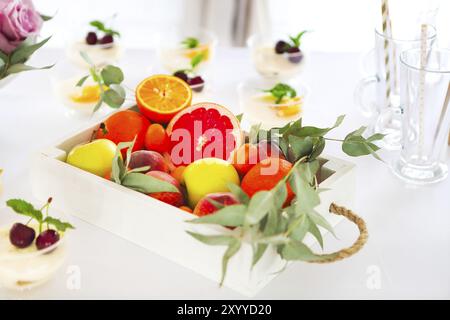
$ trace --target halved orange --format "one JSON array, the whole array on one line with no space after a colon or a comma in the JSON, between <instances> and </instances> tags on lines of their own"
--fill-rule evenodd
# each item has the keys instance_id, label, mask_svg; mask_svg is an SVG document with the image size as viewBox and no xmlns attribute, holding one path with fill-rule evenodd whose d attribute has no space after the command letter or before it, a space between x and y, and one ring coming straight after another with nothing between
<instances>
[{"instance_id":1,"label":"halved orange","mask_svg":"<svg viewBox=\"0 0 450 320\"><path fill-rule=\"evenodd\" d=\"M191 104L192 96L192 90L186 82L176 77L168 75L154 75L142 81L138 86L136 90L136 101L141 113L153 122L164 123L168 122L179 112Z\"/></svg>"}]
</instances>

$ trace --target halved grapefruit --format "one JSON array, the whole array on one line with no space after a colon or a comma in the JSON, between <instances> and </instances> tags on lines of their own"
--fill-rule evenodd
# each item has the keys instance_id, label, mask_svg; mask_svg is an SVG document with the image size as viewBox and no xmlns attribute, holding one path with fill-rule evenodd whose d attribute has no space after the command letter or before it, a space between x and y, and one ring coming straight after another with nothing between
<instances>
[{"instance_id":1,"label":"halved grapefruit","mask_svg":"<svg viewBox=\"0 0 450 320\"><path fill-rule=\"evenodd\" d=\"M167 132L171 141L171 156L172 162L176 165L187 165L199 159L208 158L218 158L229 161L231 153L242 144L244 139L238 119L227 109L219 104L205 102L195 104L181 111L172 119L167 127Z\"/></svg>"},{"instance_id":2,"label":"halved grapefruit","mask_svg":"<svg viewBox=\"0 0 450 320\"><path fill-rule=\"evenodd\" d=\"M162 123L166 123L170 121L176 113L190 105L192 98L192 90L186 82L176 77L167 75L154 75L142 81L138 86L136 90L136 98L137 104L141 113L153 122Z\"/></svg>"}]
</instances>

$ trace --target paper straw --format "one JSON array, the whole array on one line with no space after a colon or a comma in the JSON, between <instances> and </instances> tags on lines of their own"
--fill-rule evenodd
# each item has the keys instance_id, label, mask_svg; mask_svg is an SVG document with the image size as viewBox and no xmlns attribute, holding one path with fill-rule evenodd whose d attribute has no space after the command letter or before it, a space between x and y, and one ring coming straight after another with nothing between
<instances>
[{"instance_id":1,"label":"paper straw","mask_svg":"<svg viewBox=\"0 0 450 320\"><path fill-rule=\"evenodd\" d=\"M438 123L434 138L434 143L435 145L438 138L439 133L441 129L445 116L446 115L448 106L450 102L450 82L449 82L446 94ZM450 133L449 135L449 145L450 143ZM434 145L433 146L433 151L434 149Z\"/></svg>"},{"instance_id":2,"label":"paper straw","mask_svg":"<svg viewBox=\"0 0 450 320\"><path fill-rule=\"evenodd\" d=\"M391 22L390 18L388 0L382 0L382 7L381 5L382 13L382 29L384 36L384 60L386 75L386 101L388 105L389 103L392 89L391 86L390 63L389 42L389 38L391 38L391 35L389 27L391 26Z\"/></svg>"},{"instance_id":3,"label":"paper straw","mask_svg":"<svg viewBox=\"0 0 450 320\"><path fill-rule=\"evenodd\" d=\"M423 153L424 137L424 119L425 97L425 67L427 62L426 43L427 31L427 27L426 23L421 25L421 29L420 58L420 62L419 85L419 154L421 157Z\"/></svg>"}]
</instances>

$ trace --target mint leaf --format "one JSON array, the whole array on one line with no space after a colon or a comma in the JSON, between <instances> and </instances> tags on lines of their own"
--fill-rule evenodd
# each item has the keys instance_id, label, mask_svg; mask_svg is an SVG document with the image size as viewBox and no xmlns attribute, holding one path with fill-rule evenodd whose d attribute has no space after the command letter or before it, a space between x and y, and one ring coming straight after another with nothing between
<instances>
[{"instance_id":1,"label":"mint leaf","mask_svg":"<svg viewBox=\"0 0 450 320\"><path fill-rule=\"evenodd\" d=\"M309 31L305 30L301 32L296 36L295 37L291 36L289 37L292 42L293 46L299 48L301 44L301 42L300 42L303 35Z\"/></svg>"},{"instance_id":2,"label":"mint leaf","mask_svg":"<svg viewBox=\"0 0 450 320\"><path fill-rule=\"evenodd\" d=\"M120 36L120 34L119 32L112 29L106 27L104 23L98 20L94 20L89 23L91 26L104 33L107 35L115 35Z\"/></svg>"},{"instance_id":3,"label":"mint leaf","mask_svg":"<svg viewBox=\"0 0 450 320\"><path fill-rule=\"evenodd\" d=\"M180 43L186 47L186 48L191 49L198 47L199 43L200 43L198 39L193 37L189 37L187 38Z\"/></svg>"},{"instance_id":4,"label":"mint leaf","mask_svg":"<svg viewBox=\"0 0 450 320\"><path fill-rule=\"evenodd\" d=\"M30 203L24 200L20 199L11 199L6 202L7 206L13 209L16 213L27 216L34 219L39 222L41 222L43 218L42 212L39 210L35 209L33 205Z\"/></svg>"},{"instance_id":5,"label":"mint leaf","mask_svg":"<svg viewBox=\"0 0 450 320\"><path fill-rule=\"evenodd\" d=\"M42 222L51 225L53 225L57 230L58 231L64 232L68 229L75 229L74 226L67 222L62 222L61 220L47 216Z\"/></svg>"},{"instance_id":6,"label":"mint leaf","mask_svg":"<svg viewBox=\"0 0 450 320\"><path fill-rule=\"evenodd\" d=\"M272 96L276 99L275 103L278 104L282 101L283 98L287 96L288 97L293 98L297 96L296 90L287 84L283 83L278 83L272 88L267 90L263 90L263 92L267 92L272 94Z\"/></svg>"},{"instance_id":7,"label":"mint leaf","mask_svg":"<svg viewBox=\"0 0 450 320\"><path fill-rule=\"evenodd\" d=\"M196 55L191 59L191 68L194 69L202 62L204 58L204 54L202 53L200 53Z\"/></svg>"}]
</instances>

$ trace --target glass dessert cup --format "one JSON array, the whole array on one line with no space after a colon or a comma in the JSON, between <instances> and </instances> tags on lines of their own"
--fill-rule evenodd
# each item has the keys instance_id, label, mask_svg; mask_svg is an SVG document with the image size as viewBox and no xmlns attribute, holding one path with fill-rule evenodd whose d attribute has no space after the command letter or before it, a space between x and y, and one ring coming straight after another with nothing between
<instances>
[{"instance_id":1,"label":"glass dessert cup","mask_svg":"<svg viewBox=\"0 0 450 320\"><path fill-rule=\"evenodd\" d=\"M217 44L217 39L214 34L206 30L201 29L197 31L190 33L184 31L176 32L175 30L159 35L158 44L158 56L162 66L167 71L171 73L181 70L188 70L192 68L191 62L194 57L200 54L203 54L203 60L196 66L195 70L196 74L203 76L209 69L214 57ZM182 42L188 38L194 38L198 39L199 43L198 47L190 49L183 46Z\"/></svg>"},{"instance_id":2,"label":"glass dessert cup","mask_svg":"<svg viewBox=\"0 0 450 320\"><path fill-rule=\"evenodd\" d=\"M305 62L305 57L303 51L291 53L276 54L275 49L276 41L286 36L286 34L277 34L273 35L267 34L256 34L247 39L247 45L250 49L251 53L251 58L257 72L262 76L266 78L279 79L289 79L298 75L302 72Z\"/></svg>"},{"instance_id":3,"label":"glass dessert cup","mask_svg":"<svg viewBox=\"0 0 450 320\"><path fill-rule=\"evenodd\" d=\"M103 66L109 64L116 64L123 55L123 47L118 37L114 37L114 42L105 44L97 44L89 45L86 41L86 36L89 31L89 25L87 22L85 28L81 27L80 31L74 32L70 35L67 36L68 40L66 44L65 53L68 60L78 67L83 68L90 68L87 62L80 56L80 52L85 52L96 66Z\"/></svg>"},{"instance_id":4,"label":"glass dessert cup","mask_svg":"<svg viewBox=\"0 0 450 320\"><path fill-rule=\"evenodd\" d=\"M248 122L250 125L261 124L261 128L268 129L275 127L282 127L288 123L297 120L302 117L305 102L310 91L307 86L298 81L292 80L284 82L296 90L297 96L283 101L279 104L275 103L275 99L271 97L270 93L262 91L272 88L278 82L271 79L266 79L256 78L250 79L239 84L238 89L238 93L241 112L243 113L245 122Z\"/></svg>"},{"instance_id":5,"label":"glass dessert cup","mask_svg":"<svg viewBox=\"0 0 450 320\"><path fill-rule=\"evenodd\" d=\"M50 79L53 93L56 98L63 106L61 109L68 118L77 118L81 119L85 118L89 118L93 116L93 110L98 100L94 98L98 93L98 85L93 81L91 77L86 80L82 87L77 87L77 84L80 79L88 74L87 70L77 68L66 60L63 60L56 65L50 72ZM97 116L104 116L113 110L104 105L94 114ZM85 95L85 99L81 98Z\"/></svg>"},{"instance_id":6,"label":"glass dessert cup","mask_svg":"<svg viewBox=\"0 0 450 320\"><path fill-rule=\"evenodd\" d=\"M67 237L64 233L60 233L60 238L58 242L42 250L37 249L34 242L28 247L24 249L17 248L10 243L9 236L9 231L11 227L17 220L13 222L11 218L11 222L0 225L0 288L4 288L12 290L25 290L34 288L48 281L61 267L65 261L66 255ZM8 207L0 210L1 216L11 215ZM36 231L38 234L38 224L30 224Z\"/></svg>"}]
</instances>

